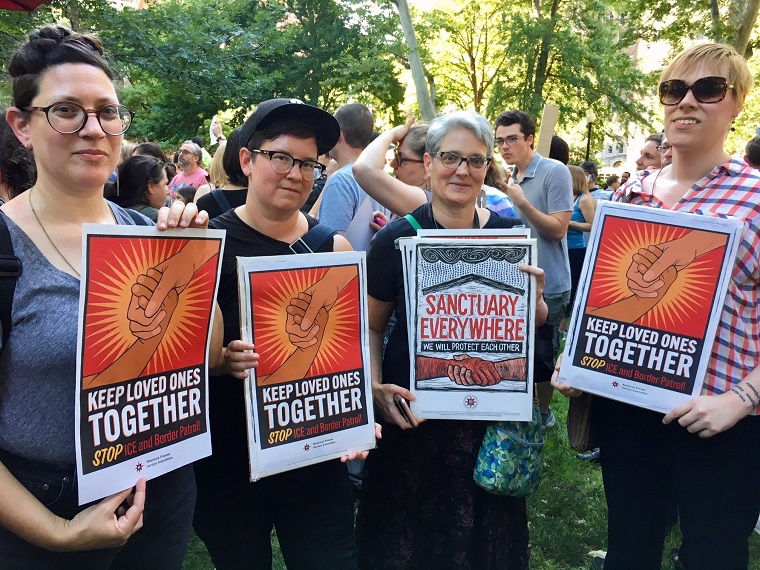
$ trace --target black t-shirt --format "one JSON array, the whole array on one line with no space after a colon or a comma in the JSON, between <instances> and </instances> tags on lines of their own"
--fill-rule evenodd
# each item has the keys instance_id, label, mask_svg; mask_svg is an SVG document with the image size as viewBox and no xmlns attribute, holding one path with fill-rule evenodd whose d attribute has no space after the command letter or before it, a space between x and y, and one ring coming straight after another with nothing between
<instances>
[{"instance_id":1,"label":"black t-shirt","mask_svg":"<svg viewBox=\"0 0 760 570\"><path fill-rule=\"evenodd\" d=\"M225 211L220 206L212 193L216 191L222 192L227 199L232 209L245 204L247 196L247 189L232 189L228 190L218 189L199 198L196 203L199 210L205 210L208 214L210 220L219 216Z\"/></svg>"},{"instance_id":2,"label":"black t-shirt","mask_svg":"<svg viewBox=\"0 0 760 570\"><path fill-rule=\"evenodd\" d=\"M224 345L241 338L237 262L237 257L269 256L291 254L290 244L268 237L244 223L233 209L209 221L209 228L227 230L217 299L224 321ZM214 455L224 454L240 468L246 471L248 462L244 391L244 382L229 375L210 378L209 391L212 443ZM330 238L316 252L333 252L334 239ZM316 220L306 215L310 229L317 225Z\"/></svg>"},{"instance_id":3,"label":"black t-shirt","mask_svg":"<svg viewBox=\"0 0 760 570\"><path fill-rule=\"evenodd\" d=\"M409 360L407 322L402 258L400 252L395 246L397 238L416 236L416 231L405 218L399 218L377 233L370 246L367 258L368 294L378 300L395 303L396 324L386 346L383 362L383 375L384 383L390 383L409 388ZM492 229L509 228L522 225L520 218L505 217L490 211L490 216L482 229ZM423 229L435 229L431 207L427 203L411 213Z\"/></svg>"}]
</instances>

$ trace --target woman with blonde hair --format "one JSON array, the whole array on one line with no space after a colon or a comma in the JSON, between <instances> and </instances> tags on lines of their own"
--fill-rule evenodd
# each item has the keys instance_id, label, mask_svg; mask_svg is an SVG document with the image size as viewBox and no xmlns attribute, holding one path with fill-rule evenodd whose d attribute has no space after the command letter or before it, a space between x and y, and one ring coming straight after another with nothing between
<instances>
[{"instance_id":1,"label":"woman with blonde hair","mask_svg":"<svg viewBox=\"0 0 760 570\"><path fill-rule=\"evenodd\" d=\"M589 192L587 176L583 169L577 166L568 165L572 177L574 204L567 233L567 244L571 275L571 288L570 297L566 314L569 315L572 309L585 257L587 243L584 233L591 230L593 220L596 208L596 202Z\"/></svg>"},{"instance_id":2,"label":"woman with blonde hair","mask_svg":"<svg viewBox=\"0 0 760 570\"><path fill-rule=\"evenodd\" d=\"M601 450L602 468L608 511L608 549L604 569L660 569L670 505L676 502L683 540L678 557L687 570L746 569L748 565L748 541L760 513L760 420L756 415L760 405L760 284L760 173L726 152L724 142L752 86L752 76L743 58L729 45L701 43L682 52L661 72L659 98L664 110L664 129L672 149L672 164L653 171L641 171L617 192L614 200L651 207L715 217L739 217L744 223L705 377L694 379L702 385L701 395L663 414L599 397L595 408ZM641 256L639 271L630 273L629 287L641 297L656 297L664 286L663 272L676 272L707 251L697 243L675 239ZM568 396L578 395L577 390L566 385L555 375L553 385Z\"/></svg>"}]
</instances>

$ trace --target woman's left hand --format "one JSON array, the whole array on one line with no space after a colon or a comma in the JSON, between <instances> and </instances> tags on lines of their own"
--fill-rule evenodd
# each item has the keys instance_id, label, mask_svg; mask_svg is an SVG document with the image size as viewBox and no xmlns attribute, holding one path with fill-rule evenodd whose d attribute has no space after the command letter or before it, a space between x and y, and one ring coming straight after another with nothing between
<instances>
[{"instance_id":1,"label":"woman's left hand","mask_svg":"<svg viewBox=\"0 0 760 570\"><path fill-rule=\"evenodd\" d=\"M723 394L707 396L703 395L689 401L671 410L663 419L663 424L668 424L677 419L679 424L687 429L690 433L694 433L703 438L711 437L732 427L753 409L745 404L732 392L727 392Z\"/></svg>"},{"instance_id":2,"label":"woman's left hand","mask_svg":"<svg viewBox=\"0 0 760 570\"><path fill-rule=\"evenodd\" d=\"M179 200L175 200L170 207L165 206L161 208L158 213L156 225L159 230L163 230L177 228L190 228L207 229L209 220L207 212L203 211L199 212L197 207L194 203L186 204Z\"/></svg>"}]
</instances>

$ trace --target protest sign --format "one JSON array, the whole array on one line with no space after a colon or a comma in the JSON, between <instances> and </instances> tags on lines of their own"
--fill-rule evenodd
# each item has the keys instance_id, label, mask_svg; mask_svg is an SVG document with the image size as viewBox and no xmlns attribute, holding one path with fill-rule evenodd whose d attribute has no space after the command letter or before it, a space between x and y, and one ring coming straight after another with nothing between
<instances>
[{"instance_id":1,"label":"protest sign","mask_svg":"<svg viewBox=\"0 0 760 570\"><path fill-rule=\"evenodd\" d=\"M416 399L411 402L412 411L418 417L431 419L530 420L533 395L532 362L535 302L535 278L518 269L518 265L536 265L535 240L519 239L449 239L443 242L438 237L400 239L405 272L411 369L410 388Z\"/></svg>"},{"instance_id":2,"label":"protest sign","mask_svg":"<svg viewBox=\"0 0 760 570\"><path fill-rule=\"evenodd\" d=\"M208 355L224 232L209 230L173 230L161 232L151 227L84 224L84 233L77 362L76 443L79 500L81 505L133 486L140 477L154 478L211 454L207 397Z\"/></svg>"},{"instance_id":3,"label":"protest sign","mask_svg":"<svg viewBox=\"0 0 760 570\"><path fill-rule=\"evenodd\" d=\"M563 382L586 391L653 410L666 412L700 393L715 334L733 269L742 221L729 218L720 218L607 202L598 207L572 317L559 378Z\"/></svg>"},{"instance_id":4,"label":"protest sign","mask_svg":"<svg viewBox=\"0 0 760 570\"><path fill-rule=\"evenodd\" d=\"M368 328L366 302L366 258L364 252L345 252L242 258L238 258L242 338L255 344L261 359L247 381L246 394L251 480L338 457L353 452L375 447L374 422L368 352Z\"/></svg>"}]
</instances>

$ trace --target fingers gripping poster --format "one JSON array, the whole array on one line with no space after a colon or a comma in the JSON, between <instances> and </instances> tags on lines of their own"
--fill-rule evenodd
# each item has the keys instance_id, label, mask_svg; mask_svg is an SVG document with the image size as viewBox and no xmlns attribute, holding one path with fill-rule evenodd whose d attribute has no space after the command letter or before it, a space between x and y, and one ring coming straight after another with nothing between
<instances>
[{"instance_id":1,"label":"fingers gripping poster","mask_svg":"<svg viewBox=\"0 0 760 570\"><path fill-rule=\"evenodd\" d=\"M372 449L375 445L369 367L365 256L364 252L344 252L263 257L238 259L241 308L242 338L255 344L261 360L247 382L247 396L251 477L254 481L261 477L342 456L351 452Z\"/></svg>"},{"instance_id":2,"label":"fingers gripping poster","mask_svg":"<svg viewBox=\"0 0 760 570\"><path fill-rule=\"evenodd\" d=\"M571 322L560 374L560 380L580 389L657 411L666 412L700 393L732 271L742 221L603 202L598 208Z\"/></svg>"},{"instance_id":3,"label":"fingers gripping poster","mask_svg":"<svg viewBox=\"0 0 760 570\"><path fill-rule=\"evenodd\" d=\"M533 395L532 362L535 299L535 279L519 269L519 265L535 265L535 240L466 239L442 241L431 237L402 240L407 276L407 293L410 325L411 389L416 399L411 402L413 414L423 418L501 420L530 420Z\"/></svg>"},{"instance_id":4,"label":"fingers gripping poster","mask_svg":"<svg viewBox=\"0 0 760 570\"><path fill-rule=\"evenodd\" d=\"M151 227L86 225L84 229L83 251L84 267L81 286L76 413L78 425L76 441L80 505L133 486L140 477L153 478L211 454L207 401L208 355L224 232L200 230L177 230L161 232Z\"/></svg>"}]
</instances>

